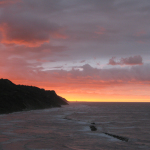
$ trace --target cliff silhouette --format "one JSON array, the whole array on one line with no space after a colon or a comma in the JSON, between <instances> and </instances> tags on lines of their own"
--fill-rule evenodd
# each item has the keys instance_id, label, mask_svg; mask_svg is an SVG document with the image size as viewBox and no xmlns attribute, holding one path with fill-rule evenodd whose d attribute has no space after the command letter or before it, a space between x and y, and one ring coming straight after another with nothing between
<instances>
[{"instance_id":1,"label":"cliff silhouette","mask_svg":"<svg viewBox=\"0 0 150 150\"><path fill-rule=\"evenodd\" d=\"M53 91L41 89L37 87L33 86L19 85L17 85L11 82L10 80L6 79L0 79L0 114L9 113L20 111L28 110L41 109L49 108L54 107L61 107L61 105L66 105L68 104L66 99L59 96Z\"/></svg>"}]
</instances>

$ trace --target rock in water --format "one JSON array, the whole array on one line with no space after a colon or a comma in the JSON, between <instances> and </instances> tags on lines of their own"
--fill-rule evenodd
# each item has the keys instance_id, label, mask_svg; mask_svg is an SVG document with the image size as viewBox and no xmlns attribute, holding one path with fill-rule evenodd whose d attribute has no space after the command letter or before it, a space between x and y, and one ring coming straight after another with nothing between
<instances>
[{"instance_id":1,"label":"rock in water","mask_svg":"<svg viewBox=\"0 0 150 150\"><path fill-rule=\"evenodd\" d=\"M103 133L110 136L111 136L118 139L122 141L128 142L129 139L128 138L117 135L112 134L105 132Z\"/></svg>"},{"instance_id":2,"label":"rock in water","mask_svg":"<svg viewBox=\"0 0 150 150\"><path fill-rule=\"evenodd\" d=\"M91 130L92 131L96 131L98 129L93 125L90 126Z\"/></svg>"},{"instance_id":3,"label":"rock in water","mask_svg":"<svg viewBox=\"0 0 150 150\"><path fill-rule=\"evenodd\" d=\"M10 113L20 111L26 110L41 109L49 108L54 107L61 107L61 105L68 105L67 100L59 96L53 91L41 89L37 87L31 86L21 85L17 85L11 82L10 80L6 79L0 79L0 114L6 113Z\"/></svg>"}]
</instances>

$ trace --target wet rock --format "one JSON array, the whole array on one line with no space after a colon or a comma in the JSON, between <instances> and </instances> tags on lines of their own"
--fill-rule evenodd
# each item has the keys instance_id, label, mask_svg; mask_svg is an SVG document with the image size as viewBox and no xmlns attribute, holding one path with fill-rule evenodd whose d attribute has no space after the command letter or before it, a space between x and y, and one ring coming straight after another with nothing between
<instances>
[{"instance_id":1,"label":"wet rock","mask_svg":"<svg viewBox=\"0 0 150 150\"><path fill-rule=\"evenodd\" d=\"M98 129L93 125L90 126L91 130L92 131L96 131Z\"/></svg>"},{"instance_id":2,"label":"wet rock","mask_svg":"<svg viewBox=\"0 0 150 150\"><path fill-rule=\"evenodd\" d=\"M112 134L105 132L103 133L105 134L118 139L122 141L128 142L129 139L128 138L117 135Z\"/></svg>"}]
</instances>

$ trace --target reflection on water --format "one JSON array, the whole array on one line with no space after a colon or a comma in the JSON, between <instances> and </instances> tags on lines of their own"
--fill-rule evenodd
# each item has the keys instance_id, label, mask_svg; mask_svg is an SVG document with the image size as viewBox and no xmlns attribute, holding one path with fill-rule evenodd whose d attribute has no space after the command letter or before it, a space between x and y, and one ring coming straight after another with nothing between
<instances>
[{"instance_id":1,"label":"reflection on water","mask_svg":"<svg viewBox=\"0 0 150 150\"><path fill-rule=\"evenodd\" d=\"M64 106L61 108L55 108L43 110L37 110L25 112L20 112L4 115L0 115L0 150L69 150L108 150L129 150L146 150L150 149L150 103L70 103L70 106ZM128 142L122 141L114 137L119 136L128 138L130 140ZM97 131L91 131L90 128L91 123L95 123L94 125L97 129ZM107 135L103 133L105 132L110 133ZM113 137L109 135L110 134L116 135Z\"/></svg>"}]
</instances>

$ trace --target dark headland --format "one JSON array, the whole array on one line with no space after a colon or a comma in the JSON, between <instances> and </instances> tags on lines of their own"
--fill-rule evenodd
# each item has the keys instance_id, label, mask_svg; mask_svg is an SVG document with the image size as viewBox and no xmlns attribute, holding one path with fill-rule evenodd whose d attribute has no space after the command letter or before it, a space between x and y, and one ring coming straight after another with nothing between
<instances>
[{"instance_id":1,"label":"dark headland","mask_svg":"<svg viewBox=\"0 0 150 150\"><path fill-rule=\"evenodd\" d=\"M54 107L61 107L61 105L66 105L68 104L66 99L59 96L53 91L41 89L37 87L33 86L19 85L17 85L11 82L10 80L6 79L0 79L0 114L9 113L20 111L28 110L41 109L49 108Z\"/></svg>"}]
</instances>

